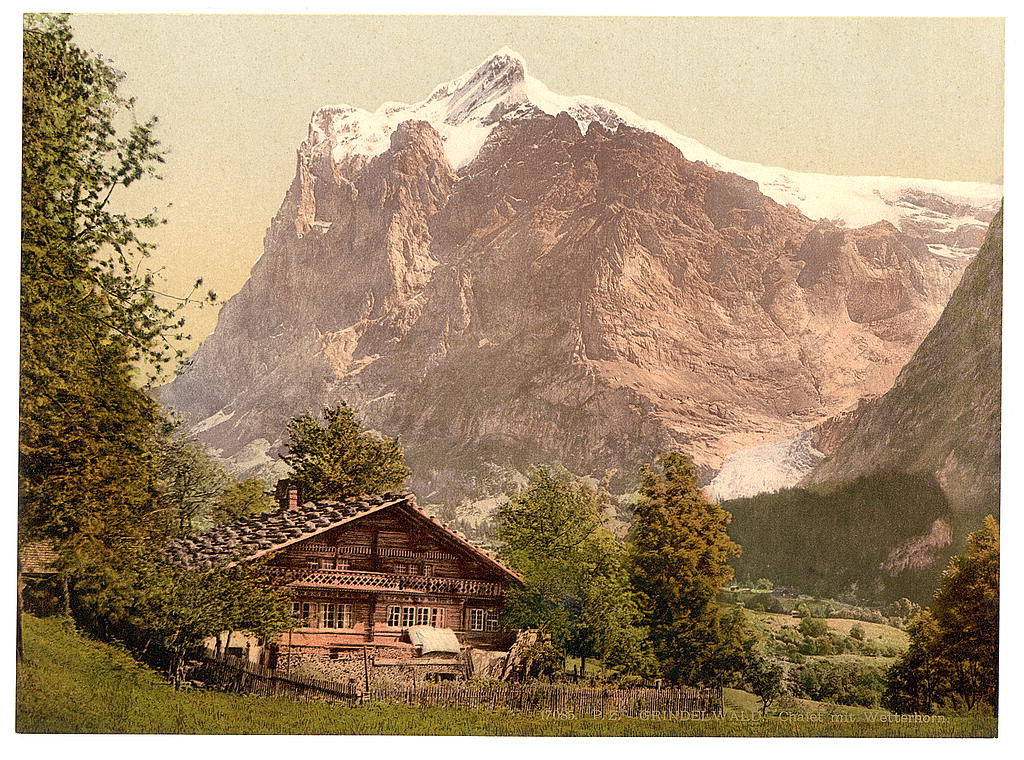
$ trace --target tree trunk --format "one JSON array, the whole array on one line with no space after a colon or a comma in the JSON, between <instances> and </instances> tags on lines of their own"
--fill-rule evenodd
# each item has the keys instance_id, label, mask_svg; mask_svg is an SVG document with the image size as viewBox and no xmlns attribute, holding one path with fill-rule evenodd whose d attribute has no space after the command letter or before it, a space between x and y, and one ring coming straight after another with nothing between
<instances>
[{"instance_id":1,"label":"tree trunk","mask_svg":"<svg viewBox=\"0 0 1024 760\"><path fill-rule=\"evenodd\" d=\"M72 614L70 596L70 588L68 580L65 575L61 575L60 583L62 608L65 615L71 617Z\"/></svg>"},{"instance_id":2,"label":"tree trunk","mask_svg":"<svg viewBox=\"0 0 1024 760\"><path fill-rule=\"evenodd\" d=\"M22 571L20 553L19 551L17 562L17 596L16 631L16 661L20 664L23 660L23 642L22 619L22 605L24 582Z\"/></svg>"}]
</instances>

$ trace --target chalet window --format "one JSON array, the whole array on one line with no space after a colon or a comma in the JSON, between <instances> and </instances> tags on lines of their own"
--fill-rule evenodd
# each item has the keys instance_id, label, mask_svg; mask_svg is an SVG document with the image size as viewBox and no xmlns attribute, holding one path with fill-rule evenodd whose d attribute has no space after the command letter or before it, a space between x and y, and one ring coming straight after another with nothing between
<instances>
[{"instance_id":1,"label":"chalet window","mask_svg":"<svg viewBox=\"0 0 1024 760\"><path fill-rule=\"evenodd\" d=\"M421 574L420 570L420 566L414 563L396 563L394 566L394 573L402 575L416 575Z\"/></svg>"},{"instance_id":2,"label":"chalet window","mask_svg":"<svg viewBox=\"0 0 1024 760\"><path fill-rule=\"evenodd\" d=\"M321 605L321 627L331 629L342 628L351 628L353 624L352 604L346 604L326 603Z\"/></svg>"},{"instance_id":3,"label":"chalet window","mask_svg":"<svg viewBox=\"0 0 1024 760\"><path fill-rule=\"evenodd\" d=\"M445 608L425 607L411 607L389 606L387 616L387 626L392 627L399 627L406 628L416 625L427 625L440 628L445 626Z\"/></svg>"},{"instance_id":4,"label":"chalet window","mask_svg":"<svg viewBox=\"0 0 1024 760\"><path fill-rule=\"evenodd\" d=\"M320 560L313 559L315 560L308 560L306 564L309 568L316 569L320 569L322 566Z\"/></svg>"},{"instance_id":5,"label":"chalet window","mask_svg":"<svg viewBox=\"0 0 1024 760\"><path fill-rule=\"evenodd\" d=\"M349 560L345 559L335 559L320 559L317 566L321 569L328 569L349 570Z\"/></svg>"},{"instance_id":6,"label":"chalet window","mask_svg":"<svg viewBox=\"0 0 1024 760\"><path fill-rule=\"evenodd\" d=\"M416 616L416 607L402 607L402 628L408 628L415 624Z\"/></svg>"},{"instance_id":7,"label":"chalet window","mask_svg":"<svg viewBox=\"0 0 1024 760\"><path fill-rule=\"evenodd\" d=\"M485 609L474 608L470 610L470 631L485 631Z\"/></svg>"},{"instance_id":8,"label":"chalet window","mask_svg":"<svg viewBox=\"0 0 1024 760\"><path fill-rule=\"evenodd\" d=\"M486 625L486 630L491 631L497 631L499 622L497 610L487 610L485 623Z\"/></svg>"},{"instance_id":9,"label":"chalet window","mask_svg":"<svg viewBox=\"0 0 1024 760\"><path fill-rule=\"evenodd\" d=\"M315 615L317 605L307 602L292 601L292 615L302 621L302 627L314 627L313 619Z\"/></svg>"},{"instance_id":10,"label":"chalet window","mask_svg":"<svg viewBox=\"0 0 1024 760\"><path fill-rule=\"evenodd\" d=\"M429 564L424 564L422 574L429 576L433 575L433 566Z\"/></svg>"}]
</instances>

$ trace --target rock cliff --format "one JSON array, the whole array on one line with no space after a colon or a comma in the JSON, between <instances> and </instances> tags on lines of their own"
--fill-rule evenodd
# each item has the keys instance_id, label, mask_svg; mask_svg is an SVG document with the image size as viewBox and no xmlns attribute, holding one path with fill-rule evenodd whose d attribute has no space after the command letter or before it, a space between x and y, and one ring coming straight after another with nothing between
<instances>
[{"instance_id":1,"label":"rock cliff","mask_svg":"<svg viewBox=\"0 0 1024 760\"><path fill-rule=\"evenodd\" d=\"M288 419L343 400L356 407L367 426L401 438L415 476L410 485L426 500L452 502L477 495L486 463L519 471L533 463L560 462L578 473L609 474L623 487L633 480L637 467L668 447L683 447L710 478L728 455L745 447L792 436L872 395L885 392L939 315L976 248L975 229L994 213L994 188L953 183L816 177L732 162L628 111L593 99L556 97L527 75L521 59L506 50L412 106L384 105L375 115L343 106L318 109L297 155L296 176L265 236L264 252L243 289L224 306L216 330L161 396L204 441L243 468L280 449ZM849 209L848 218L812 218L800 210L805 201L809 213Z\"/></svg>"},{"instance_id":2,"label":"rock cliff","mask_svg":"<svg viewBox=\"0 0 1024 760\"><path fill-rule=\"evenodd\" d=\"M900 373L891 389L879 398L865 401L855 411L820 427L811 436L819 441L818 448L828 455L806 478L807 483L846 479L878 471L894 471L935 476L955 511L980 516L989 513L998 515L1000 486L1002 273L1002 211L991 224L984 245L967 270L937 323Z\"/></svg>"}]
</instances>

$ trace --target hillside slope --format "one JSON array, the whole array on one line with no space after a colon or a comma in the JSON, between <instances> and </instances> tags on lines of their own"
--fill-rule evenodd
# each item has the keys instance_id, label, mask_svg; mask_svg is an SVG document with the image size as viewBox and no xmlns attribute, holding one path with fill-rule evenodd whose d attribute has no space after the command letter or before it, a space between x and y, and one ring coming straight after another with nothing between
<instances>
[{"instance_id":1,"label":"hillside slope","mask_svg":"<svg viewBox=\"0 0 1024 760\"><path fill-rule=\"evenodd\" d=\"M935 476L955 511L975 515L998 514L1000 486L1002 275L1002 211L991 224L983 247L966 272L938 322L898 376L891 390L878 398L861 405L855 412L819 429L815 435L817 447L829 456L817 465L804 482L840 481L876 471L896 471Z\"/></svg>"},{"instance_id":2,"label":"hillside slope","mask_svg":"<svg viewBox=\"0 0 1024 760\"><path fill-rule=\"evenodd\" d=\"M576 718L465 709L455 707L373 704L351 707L325 703L231 694L215 691L175 691L154 672L136 662L121 648L89 639L58 619L24 616L25 660L17 666L16 730L20 733L213 734L287 734L555 736L750 736L994 736L996 719L984 716L956 717L934 724L889 723L870 718L861 708L845 708L802 700L787 708L791 717L751 723L748 712L757 707L752 696L732 689L727 697L730 708L748 713L745 719L713 720ZM795 712L820 714L834 710L842 719L825 723L792 719Z\"/></svg>"}]
</instances>

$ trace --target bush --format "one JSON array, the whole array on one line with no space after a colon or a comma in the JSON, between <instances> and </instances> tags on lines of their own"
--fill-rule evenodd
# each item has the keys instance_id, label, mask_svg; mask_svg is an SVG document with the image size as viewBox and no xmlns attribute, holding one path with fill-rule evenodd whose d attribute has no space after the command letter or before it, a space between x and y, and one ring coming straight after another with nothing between
<instances>
[{"instance_id":1,"label":"bush","mask_svg":"<svg viewBox=\"0 0 1024 760\"><path fill-rule=\"evenodd\" d=\"M824 636L828 633L829 629L827 622L825 620L814 618L808 616L803 618L800 622L799 626L799 630L805 637L812 638L816 638Z\"/></svg>"},{"instance_id":2,"label":"bush","mask_svg":"<svg viewBox=\"0 0 1024 760\"><path fill-rule=\"evenodd\" d=\"M830 702L843 705L855 705L867 707L879 707L885 688L885 671L877 666L843 662L816 661L803 666L791 680L792 686L798 695L817 701Z\"/></svg>"}]
</instances>

